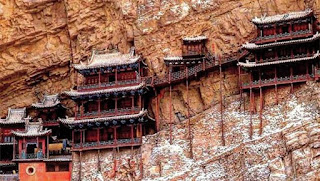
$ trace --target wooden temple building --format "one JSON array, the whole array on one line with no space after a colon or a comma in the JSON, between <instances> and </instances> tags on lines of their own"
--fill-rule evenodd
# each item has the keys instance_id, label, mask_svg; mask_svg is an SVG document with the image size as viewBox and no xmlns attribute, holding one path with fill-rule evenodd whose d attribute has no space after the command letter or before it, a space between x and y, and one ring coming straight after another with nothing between
<instances>
[{"instance_id":1,"label":"wooden temple building","mask_svg":"<svg viewBox=\"0 0 320 181\"><path fill-rule=\"evenodd\" d=\"M9 108L7 117L4 119L0 119L0 180L3 178L9 178L12 180L16 180L18 177L17 172L18 174L18 166L15 162L11 161L13 160L13 156L14 148L16 145L12 131L23 130L25 126L25 122L30 119L30 118L26 116L26 108L14 109ZM5 177L1 176L5 175Z\"/></svg>"},{"instance_id":2,"label":"wooden temple building","mask_svg":"<svg viewBox=\"0 0 320 181\"><path fill-rule=\"evenodd\" d=\"M141 79L143 66L141 57L134 54L133 50L128 54L122 54L118 52L100 52L94 51L89 61L85 63L75 64L74 68L82 78L82 82L77 78L77 85L75 90L64 92L75 102L75 114L73 118L60 119L61 123L67 125L72 131L72 151L98 150L112 148L141 146L142 140L142 135L154 130L154 122L149 120L147 112L145 100L143 95L148 91L144 81Z\"/></svg>"},{"instance_id":3,"label":"wooden temple building","mask_svg":"<svg viewBox=\"0 0 320 181\"><path fill-rule=\"evenodd\" d=\"M50 137L52 134L52 130L48 129L43 129L43 123L41 119L37 122L26 121L25 131L12 131L13 134L17 143L13 150L14 159L12 160L19 164L19 180L29 181L40 180L46 181L53 180L70 180L71 176L71 155L57 155L55 154L51 155L53 148L59 147L60 150L59 145L50 143Z\"/></svg>"},{"instance_id":4,"label":"wooden temple building","mask_svg":"<svg viewBox=\"0 0 320 181\"><path fill-rule=\"evenodd\" d=\"M293 92L294 84L301 83L311 80L318 76L319 56L319 39L320 35L318 32L316 21L312 10L307 9L307 10L299 12L293 12L286 14L258 18L254 18L252 21L257 27L257 31L258 37L249 43L244 44L243 48L247 50L250 54L242 59L240 59L238 64L239 68L239 74L240 92L249 92L250 107L249 108L251 113L257 111L254 102L256 93L260 96L260 134L262 131L262 120L263 98L263 89L270 88L275 88L275 99L278 103L278 90L279 86L286 85L290 85Z\"/></svg>"}]
</instances>

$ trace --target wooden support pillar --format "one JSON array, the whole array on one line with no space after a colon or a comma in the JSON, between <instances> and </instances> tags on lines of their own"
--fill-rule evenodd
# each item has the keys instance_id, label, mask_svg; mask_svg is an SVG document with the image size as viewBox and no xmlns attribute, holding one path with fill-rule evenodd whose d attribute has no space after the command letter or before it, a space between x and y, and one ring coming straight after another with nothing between
<instances>
[{"instance_id":1,"label":"wooden support pillar","mask_svg":"<svg viewBox=\"0 0 320 181\"><path fill-rule=\"evenodd\" d=\"M11 158L15 159L16 151L16 140L14 135L13 140L13 157ZM0 152L1 154L1 149Z\"/></svg>"},{"instance_id":2,"label":"wooden support pillar","mask_svg":"<svg viewBox=\"0 0 320 181\"><path fill-rule=\"evenodd\" d=\"M131 104L133 105L131 107L132 111L132 115L134 111L134 96L132 96L132 100Z\"/></svg>"},{"instance_id":3,"label":"wooden support pillar","mask_svg":"<svg viewBox=\"0 0 320 181\"><path fill-rule=\"evenodd\" d=\"M290 75L291 89L291 93L293 93L293 68L291 64L290 67Z\"/></svg>"},{"instance_id":4,"label":"wooden support pillar","mask_svg":"<svg viewBox=\"0 0 320 181\"><path fill-rule=\"evenodd\" d=\"M277 68L276 67L274 68L275 72L275 91L276 99L276 103L277 105L279 101L278 98L278 94L277 81Z\"/></svg>"},{"instance_id":5,"label":"wooden support pillar","mask_svg":"<svg viewBox=\"0 0 320 181\"><path fill-rule=\"evenodd\" d=\"M241 111L241 104L243 100L242 99L242 87L241 83L242 85L241 80L241 69L239 65L238 66L238 85L240 92L240 96L239 103L240 103L239 107L239 111Z\"/></svg>"},{"instance_id":6,"label":"wooden support pillar","mask_svg":"<svg viewBox=\"0 0 320 181\"><path fill-rule=\"evenodd\" d=\"M97 154L98 158L97 159L97 165L99 173L101 171L100 160L100 150L99 148L97 152L98 156Z\"/></svg>"},{"instance_id":7,"label":"wooden support pillar","mask_svg":"<svg viewBox=\"0 0 320 181\"><path fill-rule=\"evenodd\" d=\"M117 115L118 111L118 98L115 98L115 112Z\"/></svg>"},{"instance_id":8,"label":"wooden support pillar","mask_svg":"<svg viewBox=\"0 0 320 181\"><path fill-rule=\"evenodd\" d=\"M252 88L250 88L250 126L249 130L250 128L249 134L249 138L252 139L253 129L252 120L253 108L252 93Z\"/></svg>"},{"instance_id":9,"label":"wooden support pillar","mask_svg":"<svg viewBox=\"0 0 320 181\"><path fill-rule=\"evenodd\" d=\"M219 66L220 82L220 86L219 90L220 94L220 115L221 123L220 127L221 131L221 137L222 145L225 146L224 131L224 127L223 112L223 102L222 87L223 89L222 70L221 59L219 56Z\"/></svg>"},{"instance_id":10,"label":"wooden support pillar","mask_svg":"<svg viewBox=\"0 0 320 181\"><path fill-rule=\"evenodd\" d=\"M75 132L76 131L72 130L72 148L74 148L75 136Z\"/></svg>"},{"instance_id":11,"label":"wooden support pillar","mask_svg":"<svg viewBox=\"0 0 320 181\"><path fill-rule=\"evenodd\" d=\"M118 83L118 80L117 82L118 78L118 70L116 66L115 69L115 85L119 84Z\"/></svg>"},{"instance_id":12,"label":"wooden support pillar","mask_svg":"<svg viewBox=\"0 0 320 181\"><path fill-rule=\"evenodd\" d=\"M83 117L84 111L84 101L82 99L81 103L81 107L80 110L81 108L80 112L81 110L80 117Z\"/></svg>"},{"instance_id":13,"label":"wooden support pillar","mask_svg":"<svg viewBox=\"0 0 320 181\"><path fill-rule=\"evenodd\" d=\"M143 108L142 105L142 97L143 96L139 95L139 109L141 110Z\"/></svg>"},{"instance_id":14,"label":"wooden support pillar","mask_svg":"<svg viewBox=\"0 0 320 181\"><path fill-rule=\"evenodd\" d=\"M130 134L132 143L134 143L134 139L133 130L133 125L130 125L130 130L131 130Z\"/></svg>"},{"instance_id":15,"label":"wooden support pillar","mask_svg":"<svg viewBox=\"0 0 320 181\"><path fill-rule=\"evenodd\" d=\"M169 112L170 116L169 114L169 120L170 132L169 136L170 144L172 144L172 86L170 83L169 92L169 100L170 98L169 109L170 109Z\"/></svg>"},{"instance_id":16,"label":"wooden support pillar","mask_svg":"<svg viewBox=\"0 0 320 181\"><path fill-rule=\"evenodd\" d=\"M116 146L117 142L117 127L115 126L113 127L114 133L114 143Z\"/></svg>"},{"instance_id":17,"label":"wooden support pillar","mask_svg":"<svg viewBox=\"0 0 320 181\"><path fill-rule=\"evenodd\" d=\"M81 174L82 170L82 153L80 150L79 157L79 168L80 166L79 171L79 180L82 180L82 172Z\"/></svg>"},{"instance_id":18,"label":"wooden support pillar","mask_svg":"<svg viewBox=\"0 0 320 181\"><path fill-rule=\"evenodd\" d=\"M158 132L160 130L160 126L159 113L160 112L159 107L159 96L156 89L154 90L156 94L156 111L155 109L156 115L155 117L156 121L156 131Z\"/></svg>"},{"instance_id":19,"label":"wooden support pillar","mask_svg":"<svg viewBox=\"0 0 320 181\"><path fill-rule=\"evenodd\" d=\"M47 155L47 159L49 159L49 135L47 135L46 147ZM41 151L44 153L45 150ZM44 145L44 144L43 143L43 145Z\"/></svg>"},{"instance_id":20,"label":"wooden support pillar","mask_svg":"<svg viewBox=\"0 0 320 181\"><path fill-rule=\"evenodd\" d=\"M263 122L262 118L263 104L263 94L261 86L260 89L260 107L259 116L260 124L259 129L260 127L259 131L259 135L262 135L263 129Z\"/></svg>"},{"instance_id":21,"label":"wooden support pillar","mask_svg":"<svg viewBox=\"0 0 320 181\"><path fill-rule=\"evenodd\" d=\"M101 87L101 67L98 74L99 88Z\"/></svg>"},{"instance_id":22,"label":"wooden support pillar","mask_svg":"<svg viewBox=\"0 0 320 181\"><path fill-rule=\"evenodd\" d=\"M98 98L98 114L101 115L101 98Z\"/></svg>"},{"instance_id":23,"label":"wooden support pillar","mask_svg":"<svg viewBox=\"0 0 320 181\"><path fill-rule=\"evenodd\" d=\"M97 128L97 142L100 147L100 128Z\"/></svg>"},{"instance_id":24,"label":"wooden support pillar","mask_svg":"<svg viewBox=\"0 0 320 181\"><path fill-rule=\"evenodd\" d=\"M83 130L78 131L80 132L80 148L82 148L83 142Z\"/></svg>"},{"instance_id":25,"label":"wooden support pillar","mask_svg":"<svg viewBox=\"0 0 320 181\"><path fill-rule=\"evenodd\" d=\"M188 105L187 109L188 125L188 133L189 141L190 153L190 157L193 158L192 143L192 134L191 130L190 115L190 106L189 91L189 87L188 72L188 68L187 65L185 70L186 76L186 81L187 97L186 95L187 99L187 107Z\"/></svg>"}]
</instances>

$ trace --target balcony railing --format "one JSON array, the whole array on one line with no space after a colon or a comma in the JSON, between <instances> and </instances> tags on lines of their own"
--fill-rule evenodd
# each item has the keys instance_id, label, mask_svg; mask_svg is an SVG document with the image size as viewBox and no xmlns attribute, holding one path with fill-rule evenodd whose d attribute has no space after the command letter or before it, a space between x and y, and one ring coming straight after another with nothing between
<instances>
[{"instance_id":1,"label":"balcony railing","mask_svg":"<svg viewBox=\"0 0 320 181\"><path fill-rule=\"evenodd\" d=\"M262 36L261 38L261 36L256 38L256 42L259 43L267 42L271 40L271 41L285 39L289 37L291 38L295 38L300 37L305 35L309 35L312 34L312 31L307 29L308 30L302 30L289 33L284 33L273 35Z\"/></svg>"},{"instance_id":2,"label":"balcony railing","mask_svg":"<svg viewBox=\"0 0 320 181\"><path fill-rule=\"evenodd\" d=\"M99 113L98 111L92 112L87 112L82 115L79 113L77 113L76 118L87 118L104 117L115 116L127 114L136 114L140 112L141 110L141 108L139 107L129 107L131 108L114 109L105 110L101 110Z\"/></svg>"},{"instance_id":3,"label":"balcony railing","mask_svg":"<svg viewBox=\"0 0 320 181\"><path fill-rule=\"evenodd\" d=\"M303 75L295 75L291 77L290 76L284 77L274 78L268 79L264 79L260 81L259 80L248 82L242 84L242 89L255 88L260 87L273 86L271 85L285 84L299 82L304 82L315 76L312 74L305 74Z\"/></svg>"},{"instance_id":4,"label":"balcony railing","mask_svg":"<svg viewBox=\"0 0 320 181\"><path fill-rule=\"evenodd\" d=\"M19 178L18 174L12 174L12 171L11 173L7 172L3 172L5 173L0 173L0 180L3 181L18 181L19 179Z\"/></svg>"},{"instance_id":5,"label":"balcony railing","mask_svg":"<svg viewBox=\"0 0 320 181\"><path fill-rule=\"evenodd\" d=\"M281 60L286 60L290 59L303 58L312 57L313 55L314 54L310 54L310 55L306 53L300 53L302 54L297 54L292 56L288 55L287 56L275 57L266 58L259 62L259 63L263 63L276 61Z\"/></svg>"},{"instance_id":6,"label":"balcony railing","mask_svg":"<svg viewBox=\"0 0 320 181\"><path fill-rule=\"evenodd\" d=\"M42 159L46 157L46 155L41 152L37 152L39 153L35 153L27 154L23 153L15 155L15 159Z\"/></svg>"},{"instance_id":7,"label":"balcony railing","mask_svg":"<svg viewBox=\"0 0 320 181\"><path fill-rule=\"evenodd\" d=\"M132 138L126 138L128 139L123 139L111 140L96 142L87 142L80 144L82 143L76 143L73 145L73 149L80 149L97 148L105 148L122 147L136 145L142 144L141 143L141 138L136 138L130 139Z\"/></svg>"},{"instance_id":8,"label":"balcony railing","mask_svg":"<svg viewBox=\"0 0 320 181\"><path fill-rule=\"evenodd\" d=\"M112 82L103 83L103 82L96 84L79 85L77 89L79 91L93 90L98 89L106 88L121 87L130 85L134 85L140 83L141 81L140 76L139 78L131 80L116 81Z\"/></svg>"}]
</instances>

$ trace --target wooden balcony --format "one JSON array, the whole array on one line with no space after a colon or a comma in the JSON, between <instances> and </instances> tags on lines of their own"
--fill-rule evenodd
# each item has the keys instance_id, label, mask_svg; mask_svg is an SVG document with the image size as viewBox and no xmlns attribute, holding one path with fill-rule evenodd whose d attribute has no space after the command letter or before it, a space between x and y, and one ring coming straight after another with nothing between
<instances>
[{"instance_id":1,"label":"wooden balcony","mask_svg":"<svg viewBox=\"0 0 320 181\"><path fill-rule=\"evenodd\" d=\"M243 83L241 89L245 89L256 88L272 86L279 85L289 84L294 83L305 82L314 78L314 75L306 74L304 75L297 75L289 77L284 77L269 79L258 80L245 83Z\"/></svg>"},{"instance_id":2,"label":"wooden balcony","mask_svg":"<svg viewBox=\"0 0 320 181\"><path fill-rule=\"evenodd\" d=\"M102 117L107 117L123 115L137 114L141 111L141 107L129 107L131 108L114 109L104 110L93 112L89 112L81 114L80 113L76 114L76 120L82 119L86 119Z\"/></svg>"},{"instance_id":3,"label":"wooden balcony","mask_svg":"<svg viewBox=\"0 0 320 181\"><path fill-rule=\"evenodd\" d=\"M75 143L73 147L72 151L80 151L86 150L105 149L112 148L123 147L140 146L142 143L142 138L129 138L127 139L120 139L104 141L94 142Z\"/></svg>"},{"instance_id":4,"label":"wooden balcony","mask_svg":"<svg viewBox=\"0 0 320 181\"><path fill-rule=\"evenodd\" d=\"M309 30L302 30L298 31L289 33L285 33L273 35L258 37L256 38L255 43L257 44L261 44L273 42L279 41L288 40L299 38L303 38L308 37L313 35L313 32Z\"/></svg>"},{"instance_id":5,"label":"wooden balcony","mask_svg":"<svg viewBox=\"0 0 320 181\"><path fill-rule=\"evenodd\" d=\"M139 77L138 79L130 80L119 81L109 82L102 82L97 84L79 85L77 88L77 89L79 92L92 91L96 90L107 89L123 87L139 85L141 83L141 79Z\"/></svg>"}]
</instances>

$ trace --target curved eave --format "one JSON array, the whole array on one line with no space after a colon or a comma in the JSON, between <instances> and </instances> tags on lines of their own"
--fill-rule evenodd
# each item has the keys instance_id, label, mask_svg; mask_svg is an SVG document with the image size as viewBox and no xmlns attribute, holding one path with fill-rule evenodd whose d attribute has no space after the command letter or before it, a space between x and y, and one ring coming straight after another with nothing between
<instances>
[{"instance_id":1,"label":"curved eave","mask_svg":"<svg viewBox=\"0 0 320 181\"><path fill-rule=\"evenodd\" d=\"M12 131L13 134L18 137L32 137L45 136L50 134L53 132L50 130L45 130L47 131L43 131L39 133L34 133L22 132Z\"/></svg>"},{"instance_id":2,"label":"curved eave","mask_svg":"<svg viewBox=\"0 0 320 181\"><path fill-rule=\"evenodd\" d=\"M136 114L126 115L118 116L108 117L98 118L86 119L76 120L73 118L69 118L63 119L59 118L59 121L64 124L70 125L71 124L78 124L94 122L100 122L116 120L121 120L125 119L138 118L147 115L147 110L143 110Z\"/></svg>"},{"instance_id":3,"label":"curved eave","mask_svg":"<svg viewBox=\"0 0 320 181\"><path fill-rule=\"evenodd\" d=\"M314 12L310 9L307 9L307 10L300 12L294 12L286 14L271 16L267 17L263 19L261 18L257 18L257 17L253 19L252 20L253 23L259 25L271 24L272 23L288 21L299 19L311 16L313 13ZM283 18L286 16L288 16L287 18Z\"/></svg>"},{"instance_id":4,"label":"curved eave","mask_svg":"<svg viewBox=\"0 0 320 181\"><path fill-rule=\"evenodd\" d=\"M55 107L60 104L60 102L56 102L58 103L47 105L45 105L41 103L32 104L32 107L39 108L51 108Z\"/></svg>"},{"instance_id":5,"label":"curved eave","mask_svg":"<svg viewBox=\"0 0 320 181\"><path fill-rule=\"evenodd\" d=\"M4 125L8 125L13 124L11 125L18 124L24 124L25 123L24 119L23 121L18 121L10 122L0 121L0 126L1 124Z\"/></svg>"},{"instance_id":6,"label":"curved eave","mask_svg":"<svg viewBox=\"0 0 320 181\"><path fill-rule=\"evenodd\" d=\"M311 37L303 39L293 40L286 41L280 42L276 42L265 44L260 45L253 43L247 43L241 46L244 48L250 50L263 49L273 47L279 46L283 46L292 44L296 44L310 42L314 41L319 39L320 35L318 32Z\"/></svg>"},{"instance_id":7,"label":"curved eave","mask_svg":"<svg viewBox=\"0 0 320 181\"><path fill-rule=\"evenodd\" d=\"M264 66L271 65L287 63L303 61L316 59L317 58L319 57L319 50L314 56L310 57L299 58L283 60L275 61L271 62L259 63L258 64L254 63L246 63L240 62L239 61L238 66L249 68Z\"/></svg>"},{"instance_id":8,"label":"curved eave","mask_svg":"<svg viewBox=\"0 0 320 181\"><path fill-rule=\"evenodd\" d=\"M130 60L126 62L112 63L108 63L107 61L104 63L99 64L95 65L90 65L80 64L82 63L78 64L73 64L73 67L77 70L85 70L101 68L106 67L111 67L124 65L128 65L139 62L140 58L140 56L138 56L135 58L128 59Z\"/></svg>"},{"instance_id":9,"label":"curved eave","mask_svg":"<svg viewBox=\"0 0 320 181\"><path fill-rule=\"evenodd\" d=\"M104 89L93 91L84 92L80 92L75 90L69 91L65 91L64 94L71 97L83 96L97 94L104 94L116 92L124 92L135 90L137 90L145 87L145 83L143 82L139 84L139 85L127 87L116 88L108 89Z\"/></svg>"},{"instance_id":10,"label":"curved eave","mask_svg":"<svg viewBox=\"0 0 320 181\"><path fill-rule=\"evenodd\" d=\"M198 36L196 37L186 37L181 40L185 41L201 41L209 39L205 36Z\"/></svg>"}]
</instances>

